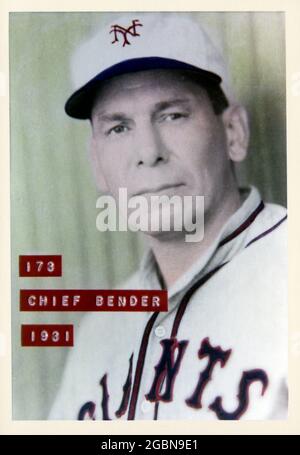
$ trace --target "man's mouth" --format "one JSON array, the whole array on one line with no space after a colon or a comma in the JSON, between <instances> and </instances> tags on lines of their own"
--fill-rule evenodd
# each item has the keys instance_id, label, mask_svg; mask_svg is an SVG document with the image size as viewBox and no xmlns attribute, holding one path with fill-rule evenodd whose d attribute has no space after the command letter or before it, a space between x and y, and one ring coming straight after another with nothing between
<instances>
[{"instance_id":1,"label":"man's mouth","mask_svg":"<svg viewBox=\"0 0 300 455\"><path fill-rule=\"evenodd\" d=\"M171 192L175 189L179 187L185 185L182 183L173 183L171 184L165 184L153 187L149 187L143 188L137 192L132 195L132 197L151 194L162 194L160 195L166 194Z\"/></svg>"}]
</instances>

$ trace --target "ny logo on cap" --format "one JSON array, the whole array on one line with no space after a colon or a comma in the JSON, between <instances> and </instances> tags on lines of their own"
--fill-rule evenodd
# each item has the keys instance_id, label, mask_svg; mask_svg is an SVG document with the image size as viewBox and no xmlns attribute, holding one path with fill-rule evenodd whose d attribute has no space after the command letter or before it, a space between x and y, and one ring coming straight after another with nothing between
<instances>
[{"instance_id":1,"label":"ny logo on cap","mask_svg":"<svg viewBox=\"0 0 300 455\"><path fill-rule=\"evenodd\" d=\"M140 20L136 19L132 21L132 25L131 25L127 28L125 28L121 26L116 24L111 26L111 30L110 33L114 33L114 41L112 41L112 44L119 41L118 36L118 34L121 34L123 38L123 43L122 47L124 47L127 43L128 45L132 44L128 41L128 34L132 36L141 36L136 32L136 27L140 26L144 26L138 21Z\"/></svg>"}]
</instances>

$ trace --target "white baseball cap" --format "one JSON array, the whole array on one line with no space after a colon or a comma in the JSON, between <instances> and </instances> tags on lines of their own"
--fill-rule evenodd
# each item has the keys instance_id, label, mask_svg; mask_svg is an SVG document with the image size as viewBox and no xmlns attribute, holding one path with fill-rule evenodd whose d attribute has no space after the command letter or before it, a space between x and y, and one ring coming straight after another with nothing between
<instances>
[{"instance_id":1,"label":"white baseball cap","mask_svg":"<svg viewBox=\"0 0 300 455\"><path fill-rule=\"evenodd\" d=\"M78 47L72 58L71 69L74 86L74 91L65 104L65 111L69 116L80 119L89 119L96 93L101 82L122 74L140 71L158 69L174 69L189 70L195 72L206 82L220 88L229 102L233 96L228 81L228 72L222 56L198 22L185 13L150 13L128 13L111 21L89 40Z\"/></svg>"}]
</instances>

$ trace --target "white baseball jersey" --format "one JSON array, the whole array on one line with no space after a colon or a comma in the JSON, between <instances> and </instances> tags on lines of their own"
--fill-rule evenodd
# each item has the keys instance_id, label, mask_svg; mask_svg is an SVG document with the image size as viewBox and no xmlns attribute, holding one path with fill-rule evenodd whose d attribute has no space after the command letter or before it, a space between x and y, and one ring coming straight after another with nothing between
<instances>
[{"instance_id":1,"label":"white baseball jersey","mask_svg":"<svg viewBox=\"0 0 300 455\"><path fill-rule=\"evenodd\" d=\"M105 420L122 419L197 419L202 420L225 419L279 419L287 417L287 275L286 209L277 205L263 203L257 190L252 186L250 192L239 209L228 221L207 252L168 290L169 310L165 313L90 313L85 316L76 331L75 346L69 356L60 390L50 414L51 419ZM145 257L138 271L123 287L129 289L160 289L153 256L150 251Z\"/></svg>"}]
</instances>

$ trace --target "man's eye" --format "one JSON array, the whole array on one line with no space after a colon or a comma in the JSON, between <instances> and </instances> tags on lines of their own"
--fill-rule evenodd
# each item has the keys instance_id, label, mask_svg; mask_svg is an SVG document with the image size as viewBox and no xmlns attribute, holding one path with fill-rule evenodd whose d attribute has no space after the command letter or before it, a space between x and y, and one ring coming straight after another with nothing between
<instances>
[{"instance_id":1,"label":"man's eye","mask_svg":"<svg viewBox=\"0 0 300 455\"><path fill-rule=\"evenodd\" d=\"M107 131L107 135L118 134L120 134L128 130L128 127L124 125L116 125Z\"/></svg>"},{"instance_id":2,"label":"man's eye","mask_svg":"<svg viewBox=\"0 0 300 455\"><path fill-rule=\"evenodd\" d=\"M176 113L172 113L166 114L164 115L162 120L167 121L172 121L183 118L183 117L187 117L187 114L182 113L178 112L174 112Z\"/></svg>"}]
</instances>

